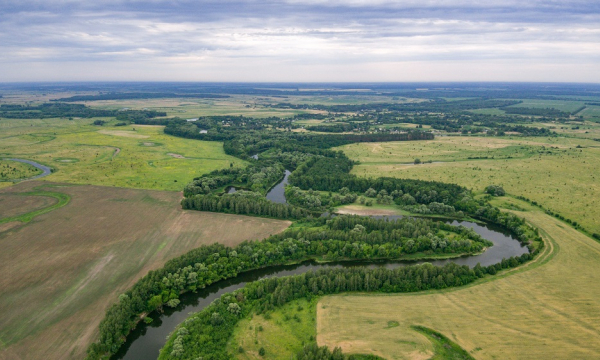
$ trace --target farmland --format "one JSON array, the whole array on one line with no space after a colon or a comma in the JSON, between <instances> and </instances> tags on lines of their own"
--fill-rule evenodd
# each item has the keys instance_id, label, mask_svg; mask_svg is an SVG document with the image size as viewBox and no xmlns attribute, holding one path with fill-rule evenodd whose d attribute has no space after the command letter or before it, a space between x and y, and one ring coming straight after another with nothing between
<instances>
[{"instance_id":1,"label":"farmland","mask_svg":"<svg viewBox=\"0 0 600 360\"><path fill-rule=\"evenodd\" d=\"M4 224L0 230L0 243L3 249L0 255L1 289L0 308L3 315L0 319L0 359L41 358L50 359L81 358L86 348L95 337L106 308L115 301L117 296L150 270L161 266L166 261L201 245L219 242L231 246L248 239L261 239L286 228L290 222L221 214L182 211L178 203L179 193L92 186L50 186L48 182L30 181L0 190L0 204L14 205L18 198L24 201L8 210L2 205L2 218L19 215L55 204L56 200L41 196L18 196L41 190L62 193L70 198L69 203L48 213L39 215L26 224L15 221Z\"/></svg>"},{"instance_id":2,"label":"farmland","mask_svg":"<svg viewBox=\"0 0 600 360\"><path fill-rule=\"evenodd\" d=\"M597 220L600 216L600 208L598 204L600 197L600 147L597 142L582 139L564 138L524 138L502 139L475 137L441 137L429 142L410 142L354 144L341 147L349 157L360 162L353 170L356 175L373 177L386 176L442 181L461 184L480 193L488 185L495 184L503 186L510 194L525 196L562 215L572 219L594 232L600 232L600 224ZM416 157L423 161L432 160L432 164L411 165Z\"/></svg>"},{"instance_id":3,"label":"farmland","mask_svg":"<svg viewBox=\"0 0 600 360\"><path fill-rule=\"evenodd\" d=\"M594 286L600 279L597 270L597 259L600 254L600 244L551 217L520 203L521 207L530 211L518 213L540 229L547 242L547 253L534 262L501 278L451 291L386 296L346 295L326 297L318 303L317 312L318 341L320 345L340 346L349 352L367 352L381 355L388 359L413 359L428 358L432 353L432 345L425 337L411 329L411 325L421 325L442 333L460 345L478 359L594 358L600 357L600 288ZM386 329L387 321L397 321L400 325L392 329Z\"/></svg>"}]
</instances>

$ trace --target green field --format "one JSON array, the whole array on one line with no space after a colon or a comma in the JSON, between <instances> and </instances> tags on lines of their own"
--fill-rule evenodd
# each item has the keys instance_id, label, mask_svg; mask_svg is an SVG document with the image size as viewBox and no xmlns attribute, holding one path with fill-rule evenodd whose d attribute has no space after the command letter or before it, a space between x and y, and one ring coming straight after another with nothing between
<instances>
[{"instance_id":1,"label":"green field","mask_svg":"<svg viewBox=\"0 0 600 360\"><path fill-rule=\"evenodd\" d=\"M586 108L577 114L578 116L582 116L585 118L593 118L597 120L600 119L600 106L589 106L589 104Z\"/></svg>"},{"instance_id":2,"label":"green field","mask_svg":"<svg viewBox=\"0 0 600 360\"><path fill-rule=\"evenodd\" d=\"M523 99L521 103L511 106L512 107L538 108L552 108L569 113L573 112L585 105L585 101L555 100L549 100L527 99Z\"/></svg>"},{"instance_id":3,"label":"green field","mask_svg":"<svg viewBox=\"0 0 600 360\"><path fill-rule=\"evenodd\" d=\"M439 137L432 141L353 144L341 147L351 159L360 161L359 165L355 166L352 172L357 175L374 177L387 176L441 181L460 184L481 193L487 185L495 184L503 186L510 194L525 196L562 215L578 222L591 231L600 233L600 179L600 143L588 140L569 138L512 138L452 137ZM411 165L415 158L419 158L423 161L432 160L432 164ZM487 157L487 159L473 159L477 157Z\"/></svg>"},{"instance_id":4,"label":"green field","mask_svg":"<svg viewBox=\"0 0 600 360\"><path fill-rule=\"evenodd\" d=\"M596 286L600 278L597 259L600 255L600 244L563 223L521 202L509 200L528 212L516 212L539 228L547 244L544 252L533 262L506 274L458 289L397 295L342 295L325 297L319 303L317 309L318 345L339 346L347 353L373 353L388 359L427 359L433 355L434 347L428 338L411 328L415 325L424 326L443 334L466 350L477 359L590 359L600 357L600 287ZM392 320L399 325L393 328L386 326Z\"/></svg>"},{"instance_id":5,"label":"green field","mask_svg":"<svg viewBox=\"0 0 600 360\"><path fill-rule=\"evenodd\" d=\"M316 334L316 301L308 301L304 298L286 304L265 316L265 314L259 315L255 314L239 322L232 338L228 344L228 352L235 355L238 360L263 359L290 359L301 350L304 345L314 341ZM265 348L265 356L259 356L259 348Z\"/></svg>"},{"instance_id":6,"label":"green field","mask_svg":"<svg viewBox=\"0 0 600 360\"><path fill-rule=\"evenodd\" d=\"M504 115L505 113L505 111L497 108L485 108L483 109L479 109L471 110L469 111L476 114L491 115Z\"/></svg>"},{"instance_id":7,"label":"green field","mask_svg":"<svg viewBox=\"0 0 600 360\"><path fill-rule=\"evenodd\" d=\"M165 135L161 126L147 126L137 125L116 127L112 126L92 126L93 119L71 121L63 119L51 119L47 120L0 120L0 157L7 157L29 159L54 168L56 172L42 179L49 181L124 187L181 191L184 185L197 176L218 169L232 166L246 166L242 160L226 155L220 142L206 142L179 138Z\"/></svg>"}]
</instances>

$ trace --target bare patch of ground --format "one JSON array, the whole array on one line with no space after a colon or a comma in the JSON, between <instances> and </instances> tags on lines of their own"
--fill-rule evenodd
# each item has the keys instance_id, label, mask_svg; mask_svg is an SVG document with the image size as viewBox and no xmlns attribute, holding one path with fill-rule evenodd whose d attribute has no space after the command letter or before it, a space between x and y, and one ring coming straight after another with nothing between
<instances>
[{"instance_id":1,"label":"bare patch of ground","mask_svg":"<svg viewBox=\"0 0 600 360\"><path fill-rule=\"evenodd\" d=\"M149 136L139 134L133 131L115 130L100 130L97 132L106 135L118 136L123 137L134 138L138 138L142 139L145 138L149 138Z\"/></svg>"},{"instance_id":2,"label":"bare patch of ground","mask_svg":"<svg viewBox=\"0 0 600 360\"><path fill-rule=\"evenodd\" d=\"M345 205L347 206L339 207L336 211L336 213L341 214L357 215L368 216L399 215L399 212L392 209L387 209L375 208L358 205Z\"/></svg>"},{"instance_id":3,"label":"bare patch of ground","mask_svg":"<svg viewBox=\"0 0 600 360\"><path fill-rule=\"evenodd\" d=\"M65 187L51 187L52 191L65 192L71 196L70 204L37 217L31 223L0 233L0 299L0 345L0 359L82 359L88 345L96 339L98 325L104 315L106 308L116 301L117 297L150 270L160 267L168 260L202 245L218 242L231 246L236 245L245 240L261 239L284 230L291 222L223 214L180 210L181 193L93 186L69 186ZM0 194L29 191L34 187L49 183L31 181L1 190Z\"/></svg>"},{"instance_id":4,"label":"bare patch of ground","mask_svg":"<svg viewBox=\"0 0 600 360\"><path fill-rule=\"evenodd\" d=\"M186 158L182 155L173 153L167 153L167 155L168 155L175 158L181 159L185 159Z\"/></svg>"}]
</instances>

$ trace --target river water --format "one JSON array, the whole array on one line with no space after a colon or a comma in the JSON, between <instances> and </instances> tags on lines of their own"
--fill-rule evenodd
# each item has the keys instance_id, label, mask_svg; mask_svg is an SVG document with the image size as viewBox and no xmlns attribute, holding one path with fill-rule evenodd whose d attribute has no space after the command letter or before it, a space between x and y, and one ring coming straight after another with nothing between
<instances>
[{"instance_id":1,"label":"river water","mask_svg":"<svg viewBox=\"0 0 600 360\"><path fill-rule=\"evenodd\" d=\"M285 169L284 177L282 181L276 185L267 193L266 198L271 201L276 203L280 203L284 204L287 203L285 196L285 187L288 183L288 178L291 172Z\"/></svg>"},{"instance_id":2,"label":"river water","mask_svg":"<svg viewBox=\"0 0 600 360\"><path fill-rule=\"evenodd\" d=\"M234 278L217 282L195 293L186 293L180 298L181 304L174 309L166 308L163 314L153 313L149 315L155 320L149 325L142 322L133 330L120 350L112 359L124 359L128 360L147 359L156 359L160 350L164 345L167 337L175 328L188 317L190 312L198 312L225 293L231 292L242 287L249 282L271 277L278 277L299 274L314 270L336 267L354 267L358 266L371 268L380 267L391 269L424 262L391 261L371 263L352 261L321 264L313 262L306 262L301 264L272 267L245 272ZM523 246L510 234L495 226L464 221L448 220L453 225L460 225L471 228L481 236L493 242L495 244L482 254L453 259L428 261L434 265L441 266L450 262L472 267L479 263L483 266L489 265L499 262L504 258L521 255L528 252L527 248ZM391 219L398 218L391 215Z\"/></svg>"}]
</instances>

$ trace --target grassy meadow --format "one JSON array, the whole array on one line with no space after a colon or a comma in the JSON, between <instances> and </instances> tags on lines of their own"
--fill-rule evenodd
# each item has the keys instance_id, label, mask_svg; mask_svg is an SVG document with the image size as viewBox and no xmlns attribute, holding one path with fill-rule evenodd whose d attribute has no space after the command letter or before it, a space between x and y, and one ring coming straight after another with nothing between
<instances>
[{"instance_id":1,"label":"grassy meadow","mask_svg":"<svg viewBox=\"0 0 600 360\"><path fill-rule=\"evenodd\" d=\"M590 359L600 357L600 287L596 286L600 278L597 268L600 244L563 223L521 202L510 200L526 211L517 213L539 228L548 245L537 260L513 271L461 288L444 291L394 295L342 295L324 297L317 306L317 321L318 343L332 347L340 346L349 353L370 353L380 355L388 359L427 359L433 355L433 346L427 338L410 327L415 325L424 326L439 332L458 344L477 359ZM398 322L398 326L390 328L386 325L391 321Z\"/></svg>"},{"instance_id":2,"label":"grassy meadow","mask_svg":"<svg viewBox=\"0 0 600 360\"><path fill-rule=\"evenodd\" d=\"M175 192L130 189L81 185L55 185L40 181L28 181L0 190L0 289L0 355L0 359L82 359L87 346L97 337L98 326L108 306L115 302L118 296L151 270L160 267L168 260L200 246L217 242L233 247L244 240L261 239L285 229L291 222L223 214L181 210L179 205L180 195ZM48 193L61 193L70 200L50 212L43 213L38 210L57 205L62 200L43 195L44 191ZM23 217L32 212L38 215L25 224L17 219L1 224L2 220L11 217Z\"/></svg>"},{"instance_id":3,"label":"grassy meadow","mask_svg":"<svg viewBox=\"0 0 600 360\"><path fill-rule=\"evenodd\" d=\"M29 159L51 167L56 171L42 179L50 181L122 187L181 191L184 186L195 177L214 170L231 166L246 166L242 160L226 155L220 142L208 142L185 139L165 135L161 126L150 126L134 125L117 127L113 126L92 126L93 119L71 121L63 119L49 119L45 120L0 120L0 157L7 157Z\"/></svg>"},{"instance_id":4,"label":"grassy meadow","mask_svg":"<svg viewBox=\"0 0 600 360\"><path fill-rule=\"evenodd\" d=\"M38 175L43 172L31 165L14 161L0 159L0 181L10 181L22 179L26 179Z\"/></svg>"},{"instance_id":5,"label":"grassy meadow","mask_svg":"<svg viewBox=\"0 0 600 360\"><path fill-rule=\"evenodd\" d=\"M374 177L387 176L441 181L460 184L480 193L487 186L493 184L503 186L508 193L527 197L564 216L580 223L587 229L600 234L600 142L574 138L496 138L474 137L438 137L432 141L352 144L340 147L351 159L360 161L359 165L355 166L352 172L357 175ZM431 164L411 165L415 158L425 161L432 160Z\"/></svg>"},{"instance_id":6,"label":"grassy meadow","mask_svg":"<svg viewBox=\"0 0 600 360\"><path fill-rule=\"evenodd\" d=\"M286 304L265 316L264 314L254 315L239 322L231 339L228 344L228 350L230 354L235 354L238 360L267 359L291 359L307 344L316 338L316 299L312 301L301 299ZM259 348L265 348L265 356L259 355Z\"/></svg>"}]
</instances>

